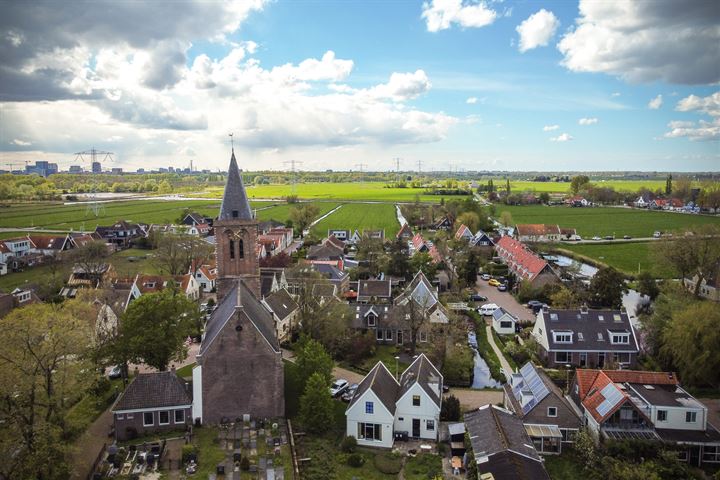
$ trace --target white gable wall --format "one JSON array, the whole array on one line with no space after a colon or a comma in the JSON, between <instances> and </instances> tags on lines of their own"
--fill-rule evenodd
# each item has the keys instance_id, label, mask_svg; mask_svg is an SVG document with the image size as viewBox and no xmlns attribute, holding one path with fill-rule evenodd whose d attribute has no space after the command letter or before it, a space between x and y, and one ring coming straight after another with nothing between
<instances>
[{"instance_id":1,"label":"white gable wall","mask_svg":"<svg viewBox=\"0 0 720 480\"><path fill-rule=\"evenodd\" d=\"M512 316L506 313L500 319L496 319L493 316L493 329L499 334L515 334L515 327L516 319ZM504 328L501 326L502 322L510 322L510 327Z\"/></svg>"},{"instance_id":2,"label":"white gable wall","mask_svg":"<svg viewBox=\"0 0 720 480\"><path fill-rule=\"evenodd\" d=\"M372 390L367 390L346 412L346 435L355 437L359 445L391 448L394 440L393 433L393 416L375 394ZM359 438L358 431L358 423L371 423L381 425L382 432L380 441ZM373 414L366 414L366 402L373 402Z\"/></svg>"},{"instance_id":3,"label":"white gable wall","mask_svg":"<svg viewBox=\"0 0 720 480\"><path fill-rule=\"evenodd\" d=\"M420 438L426 439L437 440L438 436L440 408L436 405L425 391L419 384L415 383L396 403L396 410L394 424L394 428L396 432L407 432L409 436L413 436L413 419L420 419ZM420 396L420 406L413 406L413 396ZM432 430L428 428L428 419L432 424Z\"/></svg>"}]
</instances>

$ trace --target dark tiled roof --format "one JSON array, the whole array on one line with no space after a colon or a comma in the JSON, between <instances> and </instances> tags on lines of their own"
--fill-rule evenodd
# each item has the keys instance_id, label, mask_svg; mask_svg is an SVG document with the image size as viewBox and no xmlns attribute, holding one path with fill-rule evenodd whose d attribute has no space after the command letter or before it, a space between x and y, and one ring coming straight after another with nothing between
<instances>
[{"instance_id":1,"label":"dark tiled roof","mask_svg":"<svg viewBox=\"0 0 720 480\"><path fill-rule=\"evenodd\" d=\"M266 302L277 316L281 319L284 319L293 312L298 309L298 306L284 287L265 298Z\"/></svg>"},{"instance_id":2,"label":"dark tiled roof","mask_svg":"<svg viewBox=\"0 0 720 480\"><path fill-rule=\"evenodd\" d=\"M593 350L612 351L638 351L638 346L636 336L626 312L617 310L588 310L584 312L580 310L550 310L542 312L546 329L543 333L547 339L550 351L589 351ZM573 331L573 343L555 343L552 331ZM629 333L629 344L612 344L609 337L609 331L615 333ZM580 332L583 336L580 341Z\"/></svg>"},{"instance_id":3,"label":"dark tiled roof","mask_svg":"<svg viewBox=\"0 0 720 480\"><path fill-rule=\"evenodd\" d=\"M379 399L393 416L396 408L396 401L400 387L393 376L381 362L378 362L360 383L356 392L348 407L348 409L354 405L362 396L366 391L371 390Z\"/></svg>"},{"instance_id":4,"label":"dark tiled roof","mask_svg":"<svg viewBox=\"0 0 720 480\"><path fill-rule=\"evenodd\" d=\"M377 297L391 297L391 282L388 280L359 280L359 285L358 296Z\"/></svg>"},{"instance_id":5,"label":"dark tiled roof","mask_svg":"<svg viewBox=\"0 0 720 480\"><path fill-rule=\"evenodd\" d=\"M495 479L550 480L549 475L541 462L530 459L512 451L504 451L494 455L485 463L477 465L478 476L489 472Z\"/></svg>"},{"instance_id":6,"label":"dark tiled roof","mask_svg":"<svg viewBox=\"0 0 720 480\"><path fill-rule=\"evenodd\" d=\"M218 219L221 220L233 220L231 219L253 220L253 215L250 206L238 167L234 152L233 150L228 171L228 176ZM237 216L233 216L233 211L237 212Z\"/></svg>"},{"instance_id":7,"label":"dark tiled roof","mask_svg":"<svg viewBox=\"0 0 720 480\"><path fill-rule=\"evenodd\" d=\"M313 264L313 269L320 273L326 278L330 280L342 280L349 275L333 265L325 264Z\"/></svg>"},{"instance_id":8,"label":"dark tiled roof","mask_svg":"<svg viewBox=\"0 0 720 480\"><path fill-rule=\"evenodd\" d=\"M666 429L656 429L656 432L662 440L669 442L678 443L684 442L691 443L716 443L720 442L720 432L712 425L708 422L706 430L688 430Z\"/></svg>"},{"instance_id":9,"label":"dark tiled roof","mask_svg":"<svg viewBox=\"0 0 720 480\"><path fill-rule=\"evenodd\" d=\"M331 297L335 296L336 292L336 287L334 284L326 283L317 283L313 285L312 292L313 296L326 297Z\"/></svg>"},{"instance_id":10,"label":"dark tiled roof","mask_svg":"<svg viewBox=\"0 0 720 480\"><path fill-rule=\"evenodd\" d=\"M307 258L313 260L311 259L320 260L325 259L334 260L338 260L342 258L344 253L342 249L326 242L325 244L319 245L311 246L307 254Z\"/></svg>"},{"instance_id":11,"label":"dark tiled roof","mask_svg":"<svg viewBox=\"0 0 720 480\"><path fill-rule=\"evenodd\" d=\"M140 374L130 383L126 390L122 393L112 411L144 409L190 405L192 401L183 382L173 371L163 372Z\"/></svg>"},{"instance_id":12,"label":"dark tiled roof","mask_svg":"<svg viewBox=\"0 0 720 480\"><path fill-rule=\"evenodd\" d=\"M274 275L265 275L261 273L261 279L260 277L261 285L261 296L265 297L271 294L272 287L273 285Z\"/></svg>"},{"instance_id":13,"label":"dark tiled roof","mask_svg":"<svg viewBox=\"0 0 720 480\"><path fill-rule=\"evenodd\" d=\"M403 372L400 378L401 389L398 398L402 397L414 384L418 383L439 408L441 404L441 398L439 392L442 391L442 377L440 373L424 354L420 354L416 360ZM433 389L430 385L430 383L437 383L440 391Z\"/></svg>"}]
</instances>

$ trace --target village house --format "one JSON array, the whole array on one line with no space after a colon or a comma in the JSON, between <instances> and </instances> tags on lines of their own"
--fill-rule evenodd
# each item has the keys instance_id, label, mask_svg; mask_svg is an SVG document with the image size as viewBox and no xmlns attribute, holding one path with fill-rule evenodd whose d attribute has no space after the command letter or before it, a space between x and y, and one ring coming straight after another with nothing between
<instances>
[{"instance_id":1,"label":"village house","mask_svg":"<svg viewBox=\"0 0 720 480\"><path fill-rule=\"evenodd\" d=\"M504 407L522 419L526 432L532 441L538 453L543 454L561 454L563 445L572 443L581 425L581 419L571 404L565 398L563 393L545 373L528 361L518 372L512 374L509 380L503 387L504 398L503 402Z\"/></svg>"},{"instance_id":2,"label":"village house","mask_svg":"<svg viewBox=\"0 0 720 480\"><path fill-rule=\"evenodd\" d=\"M155 275L137 274L131 288L130 297L130 301L138 299L144 294L149 294L159 292L166 288L175 287L189 299L194 300L198 300L200 296L200 286L194 275L189 273L184 275L166 276Z\"/></svg>"},{"instance_id":3,"label":"village house","mask_svg":"<svg viewBox=\"0 0 720 480\"><path fill-rule=\"evenodd\" d=\"M208 293L214 291L216 287L217 271L216 265L214 261L196 264L194 261L189 268L188 274L192 275L197 283L201 292Z\"/></svg>"},{"instance_id":4,"label":"village house","mask_svg":"<svg viewBox=\"0 0 720 480\"><path fill-rule=\"evenodd\" d=\"M135 240L145 236L145 231L142 225L138 224L132 224L123 220L121 220L110 226L97 226L95 232L100 237L108 243L114 244L117 248L128 248L133 240Z\"/></svg>"},{"instance_id":5,"label":"village house","mask_svg":"<svg viewBox=\"0 0 720 480\"><path fill-rule=\"evenodd\" d=\"M96 288L103 285L107 285L115 276L114 266L110 263L106 263L91 267L75 264L67 282L67 287L82 288Z\"/></svg>"},{"instance_id":6,"label":"village house","mask_svg":"<svg viewBox=\"0 0 720 480\"><path fill-rule=\"evenodd\" d=\"M652 202L652 197L648 194L647 193L640 195L633 203L633 205L637 208L649 208Z\"/></svg>"},{"instance_id":7,"label":"village house","mask_svg":"<svg viewBox=\"0 0 720 480\"><path fill-rule=\"evenodd\" d=\"M469 241L473 238L473 234L467 226L463 224L461 224L457 230L455 234L455 239L458 240L462 240Z\"/></svg>"},{"instance_id":8,"label":"village house","mask_svg":"<svg viewBox=\"0 0 720 480\"><path fill-rule=\"evenodd\" d=\"M403 241L407 241L411 239L414 235L410 226L406 223L404 223L396 235L396 238L401 240Z\"/></svg>"},{"instance_id":9,"label":"village house","mask_svg":"<svg viewBox=\"0 0 720 480\"><path fill-rule=\"evenodd\" d=\"M581 240L581 237L577 234L576 229L570 228L560 228L561 240L570 241L577 241Z\"/></svg>"},{"instance_id":10,"label":"village house","mask_svg":"<svg viewBox=\"0 0 720 480\"><path fill-rule=\"evenodd\" d=\"M79 248L89 243L96 241L102 241L102 237L95 232L89 233L70 233L70 241L74 249L75 248Z\"/></svg>"},{"instance_id":11,"label":"village house","mask_svg":"<svg viewBox=\"0 0 720 480\"><path fill-rule=\"evenodd\" d=\"M538 256L523 244L509 236L502 236L496 244L496 253L508 267L511 272L515 274L519 281L527 281L536 288L541 287L547 284L559 281L559 278L550 266L547 261Z\"/></svg>"},{"instance_id":12,"label":"village house","mask_svg":"<svg viewBox=\"0 0 720 480\"><path fill-rule=\"evenodd\" d=\"M114 430L117 441L124 441L133 439L147 434L175 430L185 431L192 422L191 412L192 402L188 387L183 380L177 376L174 369L170 371L138 374L121 394L112 408Z\"/></svg>"},{"instance_id":13,"label":"village house","mask_svg":"<svg viewBox=\"0 0 720 480\"><path fill-rule=\"evenodd\" d=\"M514 335L516 331L517 318L515 317L502 307L499 307L493 311L492 318L492 327L498 335Z\"/></svg>"},{"instance_id":14,"label":"village house","mask_svg":"<svg viewBox=\"0 0 720 480\"><path fill-rule=\"evenodd\" d=\"M681 447L680 459L694 466L720 464L720 433L708 420L708 408L697 400L680 386L677 376L671 372L634 371L630 370L592 370L578 369L570 386L570 396L582 411L586 425L595 439L604 440L642 439L659 441Z\"/></svg>"},{"instance_id":15,"label":"village house","mask_svg":"<svg viewBox=\"0 0 720 480\"><path fill-rule=\"evenodd\" d=\"M543 462L527 433L523 420L504 408L489 404L465 414L464 419L466 434L470 438L471 450L467 456L467 462L475 462L479 479L508 479L551 480L544 467Z\"/></svg>"},{"instance_id":16,"label":"village house","mask_svg":"<svg viewBox=\"0 0 720 480\"><path fill-rule=\"evenodd\" d=\"M360 280L356 283L357 299L357 303L390 303L392 300L391 280Z\"/></svg>"},{"instance_id":17,"label":"village house","mask_svg":"<svg viewBox=\"0 0 720 480\"><path fill-rule=\"evenodd\" d=\"M423 272L419 270L411 282L406 286L404 290L394 301L394 305L399 306L404 306L411 301L415 303L416 307L421 309L428 318L430 324L445 324L449 323L449 313L445 307L440 303L437 290L427 278ZM423 342L423 333L421 330L420 338Z\"/></svg>"},{"instance_id":18,"label":"village house","mask_svg":"<svg viewBox=\"0 0 720 480\"><path fill-rule=\"evenodd\" d=\"M284 268L260 267L261 297L264 297L283 288L288 289L289 285Z\"/></svg>"},{"instance_id":19,"label":"village house","mask_svg":"<svg viewBox=\"0 0 720 480\"><path fill-rule=\"evenodd\" d=\"M358 445L389 448L393 445L395 438L412 438L437 441L442 397L443 378L440 373L424 354L420 354L400 376L398 381L382 362L378 362L360 383L346 410L346 434L357 438Z\"/></svg>"},{"instance_id":20,"label":"village house","mask_svg":"<svg viewBox=\"0 0 720 480\"><path fill-rule=\"evenodd\" d=\"M384 241L385 237L385 233L384 229L380 229L376 230L366 229L367 230L363 230L363 232L362 237Z\"/></svg>"},{"instance_id":21,"label":"village house","mask_svg":"<svg viewBox=\"0 0 720 480\"><path fill-rule=\"evenodd\" d=\"M586 207L591 206L591 202L581 196L576 195L565 199L565 204L572 207Z\"/></svg>"},{"instance_id":22,"label":"village house","mask_svg":"<svg viewBox=\"0 0 720 480\"><path fill-rule=\"evenodd\" d=\"M703 298L716 302L720 302L720 262L719 262L714 272L706 278L703 279L698 290L698 294ZM695 275L691 278L684 277L683 282L685 286L690 292L694 292L698 281L698 275Z\"/></svg>"},{"instance_id":23,"label":"village house","mask_svg":"<svg viewBox=\"0 0 720 480\"><path fill-rule=\"evenodd\" d=\"M532 224L517 224L515 228L515 235L517 240L521 242L557 242L561 240L562 235L558 225Z\"/></svg>"},{"instance_id":24,"label":"village house","mask_svg":"<svg viewBox=\"0 0 720 480\"><path fill-rule=\"evenodd\" d=\"M186 214L183 218L181 223L185 225L191 226L196 225L205 225L212 226L213 220L211 217L206 217L200 214L193 212Z\"/></svg>"},{"instance_id":25,"label":"village house","mask_svg":"<svg viewBox=\"0 0 720 480\"><path fill-rule=\"evenodd\" d=\"M431 228L434 230L439 230L448 231L452 229L454 222L450 215L445 215L434 222Z\"/></svg>"},{"instance_id":26,"label":"village house","mask_svg":"<svg viewBox=\"0 0 720 480\"><path fill-rule=\"evenodd\" d=\"M11 257L22 257L30 254L34 246L29 237L16 237L18 238L13 238L1 240L0 241L4 246L5 253L4 256L8 259ZM8 263L5 259L2 263Z\"/></svg>"},{"instance_id":27,"label":"village house","mask_svg":"<svg viewBox=\"0 0 720 480\"><path fill-rule=\"evenodd\" d=\"M532 333L539 346L538 355L548 367L555 368L569 365L579 367L601 368L610 364L630 368L636 365L639 348L635 332L626 312L622 310L592 310L585 307L577 310L557 310L544 308L539 311Z\"/></svg>"},{"instance_id":28,"label":"village house","mask_svg":"<svg viewBox=\"0 0 720 480\"><path fill-rule=\"evenodd\" d=\"M469 244L474 247L494 247L495 243L491 237L488 234L481 230L477 230L479 231L470 239Z\"/></svg>"},{"instance_id":29,"label":"village house","mask_svg":"<svg viewBox=\"0 0 720 480\"><path fill-rule=\"evenodd\" d=\"M336 286L337 294L343 294L349 290L350 286L350 274L339 269L334 265L318 263L318 264L311 264L312 269L321 275L332 284Z\"/></svg>"},{"instance_id":30,"label":"village house","mask_svg":"<svg viewBox=\"0 0 720 480\"><path fill-rule=\"evenodd\" d=\"M297 326L297 318L300 312L299 307L284 287L274 292L263 298L262 303L272 315L274 320L277 339L281 342L289 340L292 329Z\"/></svg>"},{"instance_id":31,"label":"village house","mask_svg":"<svg viewBox=\"0 0 720 480\"><path fill-rule=\"evenodd\" d=\"M57 257L62 252L72 249L73 247L69 234L67 235L58 235L54 236L48 235L28 235L28 237L32 245L30 252L41 254L45 256Z\"/></svg>"}]
</instances>

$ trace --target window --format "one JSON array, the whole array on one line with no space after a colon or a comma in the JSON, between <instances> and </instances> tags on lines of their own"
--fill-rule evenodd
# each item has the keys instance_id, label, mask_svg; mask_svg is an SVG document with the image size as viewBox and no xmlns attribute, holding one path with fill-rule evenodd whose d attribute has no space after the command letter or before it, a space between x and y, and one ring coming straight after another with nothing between
<instances>
[{"instance_id":1,"label":"window","mask_svg":"<svg viewBox=\"0 0 720 480\"><path fill-rule=\"evenodd\" d=\"M667 421L667 411L665 410L658 410L657 413L657 421L659 422L663 422Z\"/></svg>"},{"instance_id":2,"label":"window","mask_svg":"<svg viewBox=\"0 0 720 480\"><path fill-rule=\"evenodd\" d=\"M572 343L572 332L553 332L554 342L557 343Z\"/></svg>"},{"instance_id":3,"label":"window","mask_svg":"<svg viewBox=\"0 0 720 480\"><path fill-rule=\"evenodd\" d=\"M238 244L239 258L244 258L244 243L242 239L240 239L239 241L238 239Z\"/></svg>"},{"instance_id":4,"label":"window","mask_svg":"<svg viewBox=\"0 0 720 480\"><path fill-rule=\"evenodd\" d=\"M377 328L376 335L376 340L380 341L381 339L382 341L383 337L382 330L378 329Z\"/></svg>"},{"instance_id":5,"label":"window","mask_svg":"<svg viewBox=\"0 0 720 480\"><path fill-rule=\"evenodd\" d=\"M382 430L382 425L378 424L364 423L358 423L358 438L367 440L371 440L382 441L382 436L381 432Z\"/></svg>"},{"instance_id":6,"label":"window","mask_svg":"<svg viewBox=\"0 0 720 480\"><path fill-rule=\"evenodd\" d=\"M557 408L555 407L548 407L547 412L547 416L550 417L557 417Z\"/></svg>"},{"instance_id":7,"label":"window","mask_svg":"<svg viewBox=\"0 0 720 480\"><path fill-rule=\"evenodd\" d=\"M614 362L619 363L630 363L630 353L619 353L615 352L617 353L613 353L613 358Z\"/></svg>"},{"instance_id":8,"label":"window","mask_svg":"<svg viewBox=\"0 0 720 480\"><path fill-rule=\"evenodd\" d=\"M239 214L238 210L232 210L232 218L238 218Z\"/></svg>"},{"instance_id":9,"label":"window","mask_svg":"<svg viewBox=\"0 0 720 480\"><path fill-rule=\"evenodd\" d=\"M369 314L367 317L368 322L368 326L373 327L376 325L376 316L373 314Z\"/></svg>"},{"instance_id":10,"label":"window","mask_svg":"<svg viewBox=\"0 0 720 480\"><path fill-rule=\"evenodd\" d=\"M183 410L175 410L174 413L174 423L178 424L179 423L185 423L185 411Z\"/></svg>"},{"instance_id":11,"label":"window","mask_svg":"<svg viewBox=\"0 0 720 480\"><path fill-rule=\"evenodd\" d=\"M230 258L233 259L235 258L235 242L234 240L230 240L229 243L229 250Z\"/></svg>"},{"instance_id":12,"label":"window","mask_svg":"<svg viewBox=\"0 0 720 480\"><path fill-rule=\"evenodd\" d=\"M555 352L555 362L558 363L567 363L571 361L571 354L568 352Z\"/></svg>"},{"instance_id":13,"label":"window","mask_svg":"<svg viewBox=\"0 0 720 480\"><path fill-rule=\"evenodd\" d=\"M427 342L427 333L425 332L420 332L419 335L419 341L422 342Z\"/></svg>"},{"instance_id":14,"label":"window","mask_svg":"<svg viewBox=\"0 0 720 480\"><path fill-rule=\"evenodd\" d=\"M413 395L412 400L413 407L414 406L420 406L420 396L418 395Z\"/></svg>"},{"instance_id":15,"label":"window","mask_svg":"<svg viewBox=\"0 0 720 480\"><path fill-rule=\"evenodd\" d=\"M154 416L152 412L144 412L143 415L143 426L150 426L154 425Z\"/></svg>"},{"instance_id":16,"label":"window","mask_svg":"<svg viewBox=\"0 0 720 480\"><path fill-rule=\"evenodd\" d=\"M117 420L122 420L124 419L124 415L122 414L117 414L116 417Z\"/></svg>"},{"instance_id":17,"label":"window","mask_svg":"<svg viewBox=\"0 0 720 480\"><path fill-rule=\"evenodd\" d=\"M375 403L367 401L369 402L365 402L365 413L368 414L374 414L374 404Z\"/></svg>"},{"instance_id":18,"label":"window","mask_svg":"<svg viewBox=\"0 0 720 480\"><path fill-rule=\"evenodd\" d=\"M580 367L584 367L587 366L587 353L585 352L581 352L579 355L579 365Z\"/></svg>"},{"instance_id":19,"label":"window","mask_svg":"<svg viewBox=\"0 0 720 480\"><path fill-rule=\"evenodd\" d=\"M610 335L611 343L614 344L629 344L629 334L625 333L617 334L619 333L613 333Z\"/></svg>"},{"instance_id":20,"label":"window","mask_svg":"<svg viewBox=\"0 0 720 480\"><path fill-rule=\"evenodd\" d=\"M434 431L435 427L434 420L426 420L426 429L430 431Z\"/></svg>"},{"instance_id":21,"label":"window","mask_svg":"<svg viewBox=\"0 0 720 480\"><path fill-rule=\"evenodd\" d=\"M500 328L506 329L508 328L512 328L512 322L510 321L501 321L500 324Z\"/></svg>"},{"instance_id":22,"label":"window","mask_svg":"<svg viewBox=\"0 0 720 480\"><path fill-rule=\"evenodd\" d=\"M720 462L720 446L716 446L704 445L703 448L703 461L705 462L716 463Z\"/></svg>"},{"instance_id":23,"label":"window","mask_svg":"<svg viewBox=\"0 0 720 480\"><path fill-rule=\"evenodd\" d=\"M159 425L165 425L169 424L169 412L167 411L160 411L159 414Z\"/></svg>"},{"instance_id":24,"label":"window","mask_svg":"<svg viewBox=\"0 0 720 480\"><path fill-rule=\"evenodd\" d=\"M386 340L392 340L393 336L393 334L392 330L389 329L385 331L386 336Z\"/></svg>"},{"instance_id":25,"label":"window","mask_svg":"<svg viewBox=\"0 0 720 480\"><path fill-rule=\"evenodd\" d=\"M686 412L686 420L684 420L688 423L695 423L697 419L697 412Z\"/></svg>"}]
</instances>

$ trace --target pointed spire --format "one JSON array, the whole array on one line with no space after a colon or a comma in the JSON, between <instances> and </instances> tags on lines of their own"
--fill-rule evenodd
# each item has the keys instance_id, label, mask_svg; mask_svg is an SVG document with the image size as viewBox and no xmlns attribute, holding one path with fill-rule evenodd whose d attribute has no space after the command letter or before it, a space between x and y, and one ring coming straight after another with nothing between
<instances>
[{"instance_id":1,"label":"pointed spire","mask_svg":"<svg viewBox=\"0 0 720 480\"><path fill-rule=\"evenodd\" d=\"M228 172L228 176L219 215L217 220L231 220L235 219L248 220L252 220L253 216L238 167L233 148Z\"/></svg>"}]
</instances>

